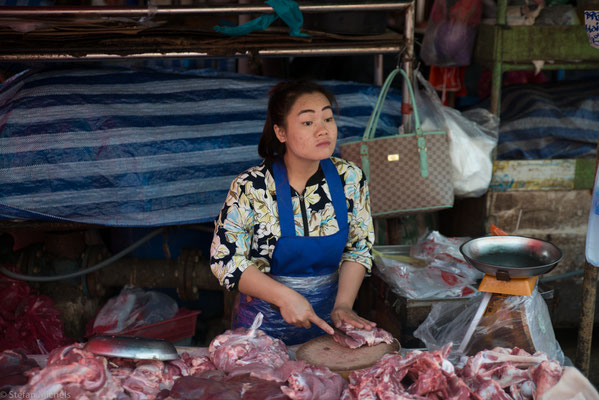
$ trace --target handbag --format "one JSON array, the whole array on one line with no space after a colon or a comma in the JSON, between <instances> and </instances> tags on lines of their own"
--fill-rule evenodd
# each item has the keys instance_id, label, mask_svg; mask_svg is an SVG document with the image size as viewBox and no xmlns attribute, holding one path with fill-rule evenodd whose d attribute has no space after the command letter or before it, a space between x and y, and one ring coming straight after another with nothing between
<instances>
[{"instance_id":1,"label":"handbag","mask_svg":"<svg viewBox=\"0 0 599 400\"><path fill-rule=\"evenodd\" d=\"M412 213L435 211L452 207L454 200L452 177L452 165L450 159L448 133L441 130L424 132L421 127L413 90L407 74L402 68L396 68L385 80L361 141L347 143L340 146L340 156L361 166L369 185L372 216L386 217ZM406 79L413 108L415 132L375 138L375 132L384 101L392 81L399 72Z\"/></svg>"}]
</instances>

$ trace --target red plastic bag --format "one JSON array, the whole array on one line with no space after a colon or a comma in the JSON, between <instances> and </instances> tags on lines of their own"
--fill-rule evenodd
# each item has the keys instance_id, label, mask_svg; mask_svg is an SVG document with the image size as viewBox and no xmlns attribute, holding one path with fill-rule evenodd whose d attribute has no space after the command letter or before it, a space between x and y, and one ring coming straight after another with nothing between
<instances>
[{"instance_id":1,"label":"red plastic bag","mask_svg":"<svg viewBox=\"0 0 599 400\"><path fill-rule=\"evenodd\" d=\"M482 0L435 0L425 32L421 53L421 57L427 65L446 66L465 66L470 64L475 37L482 14Z\"/></svg>"},{"instance_id":2,"label":"red plastic bag","mask_svg":"<svg viewBox=\"0 0 599 400\"><path fill-rule=\"evenodd\" d=\"M68 344L73 341L65 336L63 322L60 318L60 312L54 307L53 302L49 297L32 291L27 282L16 280L0 275L0 319L0 351L20 349L27 354L45 354L58 347Z\"/></svg>"}]
</instances>

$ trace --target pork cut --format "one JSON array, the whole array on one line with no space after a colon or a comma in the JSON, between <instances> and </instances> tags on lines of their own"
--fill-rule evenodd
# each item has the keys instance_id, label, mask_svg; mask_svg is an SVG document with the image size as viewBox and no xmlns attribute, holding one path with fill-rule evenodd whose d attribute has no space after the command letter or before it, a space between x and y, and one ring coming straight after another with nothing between
<instances>
[{"instance_id":1,"label":"pork cut","mask_svg":"<svg viewBox=\"0 0 599 400\"><path fill-rule=\"evenodd\" d=\"M235 374L234 370L242 368L244 373L250 369L255 370L263 368L267 371L263 374L266 375L282 366L285 362L289 361L289 357L286 345L280 340L267 335L264 331L258 329L262 322L262 314L259 312L251 327L248 329L241 327L234 330L229 330L213 339L209 346L209 354L210 359L217 368L227 373L231 373Z\"/></svg>"},{"instance_id":2,"label":"pork cut","mask_svg":"<svg viewBox=\"0 0 599 400\"><path fill-rule=\"evenodd\" d=\"M375 327L369 330L355 327L347 322L343 322L341 326L335 330L333 337L335 341L343 346L355 349L365 345L369 346L373 346L380 343L385 343L392 344L394 340L393 336L388 332L382 329Z\"/></svg>"}]
</instances>

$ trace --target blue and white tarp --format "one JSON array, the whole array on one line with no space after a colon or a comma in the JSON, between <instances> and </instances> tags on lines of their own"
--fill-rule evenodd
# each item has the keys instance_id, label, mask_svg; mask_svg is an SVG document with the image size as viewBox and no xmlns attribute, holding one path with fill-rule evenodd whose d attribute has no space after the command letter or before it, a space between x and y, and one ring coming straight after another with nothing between
<instances>
[{"instance_id":1,"label":"blue and white tarp","mask_svg":"<svg viewBox=\"0 0 599 400\"><path fill-rule=\"evenodd\" d=\"M498 159L503 160L526 159L554 159L595 157L599 127L599 81L595 80L585 81L563 81L555 83L505 86L502 90L498 153Z\"/></svg>"},{"instance_id":2,"label":"blue and white tarp","mask_svg":"<svg viewBox=\"0 0 599 400\"><path fill-rule=\"evenodd\" d=\"M96 69L80 68L28 71L12 79L0 87L0 218L55 219L112 226L143 227L210 222L217 216L233 178L247 168L261 162L257 148L265 117L269 89L278 81L270 78L204 70L173 73L104 67ZM322 83L334 92L340 105L339 128L339 143L360 139L379 93L378 86L349 82L327 81ZM401 120L400 90L389 92L379 127L381 135L396 134Z\"/></svg>"}]
</instances>

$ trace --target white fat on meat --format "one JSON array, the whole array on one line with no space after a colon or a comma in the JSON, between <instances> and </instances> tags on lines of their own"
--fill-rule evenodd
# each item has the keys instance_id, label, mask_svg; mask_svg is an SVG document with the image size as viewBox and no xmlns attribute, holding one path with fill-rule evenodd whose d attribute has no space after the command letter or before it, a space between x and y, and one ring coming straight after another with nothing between
<instances>
[{"instance_id":1,"label":"white fat on meat","mask_svg":"<svg viewBox=\"0 0 599 400\"><path fill-rule=\"evenodd\" d=\"M464 366L458 369L458 375L462 377L468 385L477 394L483 398L500 399L526 400L539 398L559 381L563 372L563 368L558 362L550 360L545 353L538 352L532 355L516 347L512 349L504 348L497 348L481 351L474 356L466 358Z\"/></svg>"},{"instance_id":2,"label":"white fat on meat","mask_svg":"<svg viewBox=\"0 0 599 400\"><path fill-rule=\"evenodd\" d=\"M343 322L341 326L334 333L333 338L336 342L346 347L354 349L365 345L372 346L382 343L386 343L390 344L394 342L393 336L388 332L382 329L375 327L369 330L365 329L357 328L347 322Z\"/></svg>"},{"instance_id":3,"label":"white fat on meat","mask_svg":"<svg viewBox=\"0 0 599 400\"><path fill-rule=\"evenodd\" d=\"M536 397L539 398L546 392L558 383L562 376L563 372L563 368L558 362L554 361L546 360L535 366L530 369L531 376L536 386Z\"/></svg>"},{"instance_id":4,"label":"white fat on meat","mask_svg":"<svg viewBox=\"0 0 599 400\"><path fill-rule=\"evenodd\" d=\"M108 370L106 359L82 350L82 344L55 349L49 356L47 366L31 375L29 382L20 388L17 394L18 398L45 398L61 396L76 399L76 398L97 399L116 398L122 390L119 383L112 376Z\"/></svg>"}]
</instances>

